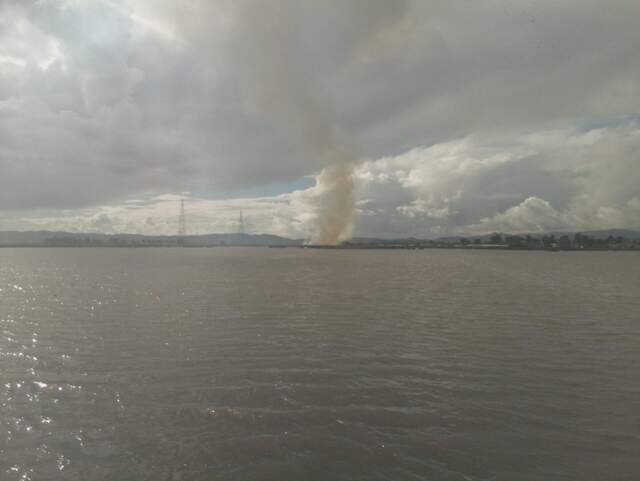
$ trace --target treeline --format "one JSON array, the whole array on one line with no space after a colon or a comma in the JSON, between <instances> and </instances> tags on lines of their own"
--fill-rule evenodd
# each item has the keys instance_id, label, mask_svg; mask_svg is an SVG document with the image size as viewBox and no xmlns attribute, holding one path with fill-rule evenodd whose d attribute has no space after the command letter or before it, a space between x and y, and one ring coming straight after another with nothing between
<instances>
[{"instance_id":1,"label":"treeline","mask_svg":"<svg viewBox=\"0 0 640 481\"><path fill-rule=\"evenodd\" d=\"M460 244L465 245L489 245L516 248L541 249L560 249L564 250L579 249L604 249L608 250L623 249L631 249L640 248L640 240L636 239L631 239L619 236L615 237L611 235L605 238L598 238L579 233L575 233L573 236L563 235L557 237L552 234L537 237L530 235L523 236L519 235L505 235L498 233L494 233L489 238L484 240L480 238L471 239L463 238L460 239Z\"/></svg>"},{"instance_id":2,"label":"treeline","mask_svg":"<svg viewBox=\"0 0 640 481\"><path fill-rule=\"evenodd\" d=\"M133 239L114 237L104 237L60 236L56 236L45 239L44 244L50 246L127 246L138 245L142 246L157 245L175 245L178 241L172 240L160 241L156 239L137 238Z\"/></svg>"}]
</instances>

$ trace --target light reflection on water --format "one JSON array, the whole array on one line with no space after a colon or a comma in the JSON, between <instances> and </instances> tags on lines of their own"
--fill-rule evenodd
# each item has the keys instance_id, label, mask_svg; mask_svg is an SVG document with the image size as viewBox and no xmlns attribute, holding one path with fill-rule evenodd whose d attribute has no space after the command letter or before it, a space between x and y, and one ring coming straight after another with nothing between
<instances>
[{"instance_id":1,"label":"light reflection on water","mask_svg":"<svg viewBox=\"0 0 640 481\"><path fill-rule=\"evenodd\" d=\"M223 248L217 249L0 249L0 480L72 480L425 479L474 480L633 479L640 471L637 449L640 443L640 256L634 253L459 252L439 251L328 251Z\"/></svg>"}]
</instances>

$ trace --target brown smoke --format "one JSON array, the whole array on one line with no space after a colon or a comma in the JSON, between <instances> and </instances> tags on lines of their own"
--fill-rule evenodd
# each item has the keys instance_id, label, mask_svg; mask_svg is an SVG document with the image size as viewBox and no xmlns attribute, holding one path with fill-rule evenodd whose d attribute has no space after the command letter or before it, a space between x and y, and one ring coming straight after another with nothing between
<instances>
[{"instance_id":1,"label":"brown smoke","mask_svg":"<svg viewBox=\"0 0 640 481\"><path fill-rule=\"evenodd\" d=\"M406 0L353 0L345 4L340 1L322 3L313 1L287 0L234 0L222 3L230 26L229 63L237 78L247 111L266 120L281 135L288 140L300 155L300 160L313 168L323 167L317 178L316 212L317 218L311 243L333 245L350 236L355 209L354 170L357 164L356 154L337 127L336 117L330 102L321 94L322 90L313 71L313 59L306 58L300 45L305 33L303 18L315 15L322 8L346 8L352 15L353 23L349 25L357 39L351 45L353 56L361 55L364 47L369 50L381 32L388 36L388 27L398 22L406 8ZM327 40L319 37L313 41L322 42Z\"/></svg>"},{"instance_id":2,"label":"brown smoke","mask_svg":"<svg viewBox=\"0 0 640 481\"><path fill-rule=\"evenodd\" d=\"M246 2L237 13L238 34L235 41L234 52L241 57L241 78L246 98L250 103L249 107L285 128L289 137L301 150L302 154L326 166L317 177L318 201L316 208L317 219L312 238L312 243L332 245L350 236L355 206L353 172L356 160L353 150L346 147L339 137L329 102L321 98L320 91L313 78L304 74L304 70L296 58L297 35L295 17L295 6L291 2L271 1L267 2Z\"/></svg>"},{"instance_id":3,"label":"brown smoke","mask_svg":"<svg viewBox=\"0 0 640 481\"><path fill-rule=\"evenodd\" d=\"M342 161L335 162L323 169L317 178L317 188L319 192L317 210L317 218L310 243L317 245L334 245L341 241L349 238L352 233L352 223L355 211L354 170L356 163L352 156L345 156Z\"/></svg>"}]
</instances>

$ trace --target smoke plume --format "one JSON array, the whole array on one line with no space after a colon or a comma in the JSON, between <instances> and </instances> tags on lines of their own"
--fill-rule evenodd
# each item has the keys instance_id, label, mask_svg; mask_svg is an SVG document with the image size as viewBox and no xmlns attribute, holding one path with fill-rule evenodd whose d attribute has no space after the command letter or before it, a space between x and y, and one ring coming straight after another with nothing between
<instances>
[{"instance_id":1,"label":"smoke plume","mask_svg":"<svg viewBox=\"0 0 640 481\"><path fill-rule=\"evenodd\" d=\"M300 42L300 33L297 29L296 14L297 4L290 2L275 1L271 2L246 2L239 6L234 19L237 29L232 50L240 59L240 80L249 109L275 123L298 151L303 161L324 167L317 178L319 194L316 198L318 202L316 208L317 220L312 238L314 244L334 244L350 235L355 206L354 197L353 169L356 163L354 152L340 138L329 101L320 94L320 89L313 77L305 72L297 46Z\"/></svg>"},{"instance_id":2,"label":"smoke plume","mask_svg":"<svg viewBox=\"0 0 640 481\"><path fill-rule=\"evenodd\" d=\"M322 170L317 179L317 187L319 191L317 210L317 219L315 223L313 235L310 242L317 245L333 245L350 237L352 233L352 224L355 208L354 182L353 173L356 164L352 157L346 155L343 160L331 164Z\"/></svg>"},{"instance_id":3,"label":"smoke plume","mask_svg":"<svg viewBox=\"0 0 640 481\"><path fill-rule=\"evenodd\" d=\"M198 3L201 8L184 30L200 48L206 48L212 34L202 19L223 17L228 36L223 73L238 92L246 118L258 120L257 135L268 135L280 146L285 145L287 156L304 165L307 173L318 171L314 209L317 219L310 242L321 244L334 244L350 236L355 207L353 172L358 160L348 136L339 128L334 108L321 80L323 63L346 63L354 57L371 59L372 52L382 45L379 38L388 39L390 30L402 18L407 7L406 0L352 0L347 3L335 1L273 0L268 1L236 0L222 3L211 2ZM321 39L319 43L311 28L319 23L329 31L334 30L335 38ZM301 170L290 164L292 174ZM336 47L343 47L336 57Z\"/></svg>"}]
</instances>

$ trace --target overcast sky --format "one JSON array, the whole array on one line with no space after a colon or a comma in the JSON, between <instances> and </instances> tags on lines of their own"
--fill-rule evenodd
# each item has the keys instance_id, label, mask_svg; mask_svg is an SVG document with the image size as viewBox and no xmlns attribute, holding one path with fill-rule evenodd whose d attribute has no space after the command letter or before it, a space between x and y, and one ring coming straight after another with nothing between
<instances>
[{"instance_id":1,"label":"overcast sky","mask_svg":"<svg viewBox=\"0 0 640 481\"><path fill-rule=\"evenodd\" d=\"M176 233L180 197L186 200L189 233L235 231L240 210L250 231L310 237L326 203L346 192L329 187L321 170L337 163L348 164L354 187L345 197L356 206L352 226L343 232L361 236L433 236L497 231L522 232L640 227L640 8L638 0L440 0L290 0L0 0L0 230L62 229L71 231Z\"/></svg>"}]
</instances>

